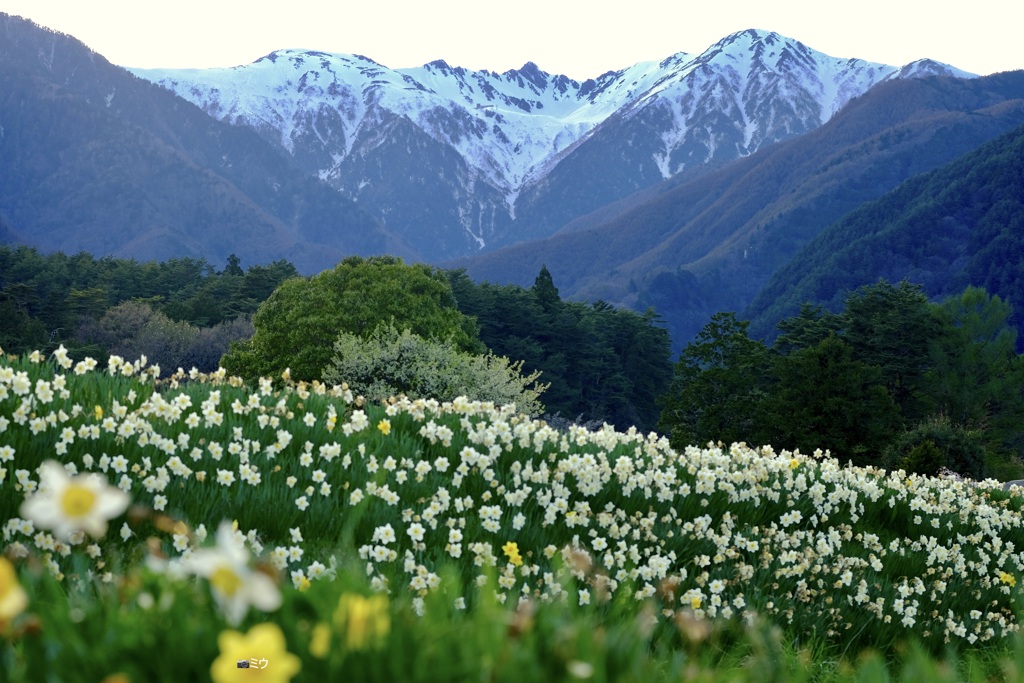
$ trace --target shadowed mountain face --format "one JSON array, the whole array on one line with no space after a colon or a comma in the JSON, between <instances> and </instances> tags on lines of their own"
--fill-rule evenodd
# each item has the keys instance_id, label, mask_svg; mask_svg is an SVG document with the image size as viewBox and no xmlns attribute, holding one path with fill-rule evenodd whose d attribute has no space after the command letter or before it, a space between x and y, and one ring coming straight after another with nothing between
<instances>
[{"instance_id":1,"label":"shadowed mountain face","mask_svg":"<svg viewBox=\"0 0 1024 683\"><path fill-rule=\"evenodd\" d=\"M820 233L785 266L778 270L747 311L753 335L771 336L779 319L798 314L801 303L811 301L839 311L848 292L882 278L895 283L905 278L921 286L928 297L941 298L962 292L967 286L982 287L1012 304L1011 324L1024 333L1024 125L939 168L915 177L875 202L866 203ZM1018 335L1018 352L1024 335Z\"/></svg>"},{"instance_id":2,"label":"shadowed mountain face","mask_svg":"<svg viewBox=\"0 0 1024 683\"><path fill-rule=\"evenodd\" d=\"M0 214L17 240L50 251L57 250L160 260L178 256L202 257L221 264L232 251L251 264L287 258L307 273L330 267L346 255L389 252L414 256L415 252L355 205L318 180L300 173L286 152L250 131L215 121L193 105L113 65L71 37L43 29L20 18L0 14Z\"/></svg>"},{"instance_id":3,"label":"shadowed mountain face","mask_svg":"<svg viewBox=\"0 0 1024 683\"><path fill-rule=\"evenodd\" d=\"M562 293L574 297L605 300L642 309L651 305L668 320L677 349L694 336L715 310L743 311L775 272L821 230L866 201L873 201L915 174L933 169L1024 122L1024 72L1014 72L973 80L934 78L884 83L854 101L825 125L803 136L772 146L683 183L671 181L604 209L599 219L579 221L552 237L458 262L476 279L523 284L546 263Z\"/></svg>"},{"instance_id":4,"label":"shadowed mountain face","mask_svg":"<svg viewBox=\"0 0 1024 683\"><path fill-rule=\"evenodd\" d=\"M669 178L707 168L751 154L762 147L813 130L832 117L848 101L884 81L936 74L968 75L926 59L901 67L830 57L777 33L749 30L730 35L698 55L679 53L659 62L643 63L582 82L544 72L531 63L504 73L466 70L438 61L417 68L391 69L365 57L293 50L279 50L251 64L228 69L180 70L135 70L136 74L165 86L220 119L248 127L289 150L298 164L356 201L431 260L449 259L552 234L572 219Z\"/></svg>"}]
</instances>

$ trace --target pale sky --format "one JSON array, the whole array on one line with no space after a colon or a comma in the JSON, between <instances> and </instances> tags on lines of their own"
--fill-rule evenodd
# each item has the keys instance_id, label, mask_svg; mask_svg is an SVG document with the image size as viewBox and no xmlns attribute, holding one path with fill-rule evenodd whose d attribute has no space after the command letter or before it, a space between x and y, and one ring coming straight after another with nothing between
<instances>
[{"instance_id":1,"label":"pale sky","mask_svg":"<svg viewBox=\"0 0 1024 683\"><path fill-rule=\"evenodd\" d=\"M343 0L336 2L285 0L271 4L254 0L177 0L168 4L142 0L0 0L0 11L29 18L36 23L76 37L114 63L124 66L173 68L231 66L248 63L276 49L296 48L365 55L390 68L414 67L439 58L454 66L503 72L533 60L541 69L581 80L650 60L659 60L678 52L698 53L732 32L749 28L776 31L833 57L855 57L898 66L926 56L978 74L1024 68L1024 0L978 0L955 4L947 0L865 0L830 4L815 0L633 0L613 4L587 0L511 0L502 4L480 0Z\"/></svg>"}]
</instances>

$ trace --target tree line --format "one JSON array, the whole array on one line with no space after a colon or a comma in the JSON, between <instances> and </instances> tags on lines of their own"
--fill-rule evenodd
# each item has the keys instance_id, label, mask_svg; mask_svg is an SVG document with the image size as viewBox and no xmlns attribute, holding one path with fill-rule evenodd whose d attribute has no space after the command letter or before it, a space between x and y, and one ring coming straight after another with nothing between
<instances>
[{"instance_id":1,"label":"tree line","mask_svg":"<svg viewBox=\"0 0 1024 683\"><path fill-rule=\"evenodd\" d=\"M302 278L287 260L244 268L233 254L220 272L203 259L185 258L143 263L128 259L57 253L43 254L28 246L0 246L0 345L6 352L51 351L62 343L73 356L144 355L164 368L214 370L220 363L241 376L279 375L287 366L295 379L323 379L325 372L374 372L382 379L373 392L392 387L410 394L417 388L406 378L385 376L384 356L421 368L443 365L496 387L518 387L531 406L536 398L519 379L533 377L546 389L540 397L547 414L561 421L653 429L658 417L657 399L667 387L672 371L668 336L654 312L639 314L602 303L563 302L546 268L542 268L532 288L473 283L463 271L445 271L391 257L351 257L317 276ZM340 362L335 344L341 340L350 362ZM441 378L419 378L423 386L442 387ZM419 340L402 335L407 330Z\"/></svg>"},{"instance_id":2,"label":"tree line","mask_svg":"<svg viewBox=\"0 0 1024 683\"><path fill-rule=\"evenodd\" d=\"M825 448L843 461L935 475L942 467L971 478L1017 478L1021 473L1019 454L1024 443L1024 366L1016 351L1016 330L1011 325L1011 306L980 288L971 287L938 303L931 303L918 286L905 280L895 285L881 280L849 293L839 314L805 303L799 314L778 323L780 333L771 347L748 336L748 324L731 313L717 313L679 357L670 389L663 398L659 427L676 447L713 441L765 444L809 452Z\"/></svg>"},{"instance_id":3,"label":"tree line","mask_svg":"<svg viewBox=\"0 0 1024 683\"><path fill-rule=\"evenodd\" d=\"M562 300L546 266L542 266L532 287L475 283L462 271L450 271L448 275L460 309L477 320L480 340L496 354L523 361L525 369L541 371L543 380L551 384L543 398L548 411L570 421L597 424L607 422L623 429L634 426L645 432L655 428L659 414L658 399L668 387L672 371L670 337L658 315L651 308L641 314L599 301L591 304Z\"/></svg>"},{"instance_id":4,"label":"tree line","mask_svg":"<svg viewBox=\"0 0 1024 683\"><path fill-rule=\"evenodd\" d=\"M1023 473L1018 456L1024 444L1024 375L1010 304L976 286L933 304L916 284L880 281L850 293L838 314L806 303L799 314L781 321L773 345L749 337L748 324L733 313L717 313L672 364L668 334L653 309L641 314L605 304L564 301L545 266L529 288L472 282L464 271L446 271L388 256L347 258L333 269L305 279L286 261L244 269L234 256L220 272L201 259L173 259L162 263L39 253L29 247L0 247L0 345L6 352L51 351L63 343L74 356L145 355L163 367L210 370L220 365L242 377L279 376L287 368L295 380L349 380L353 388L378 399L391 392L451 399L462 392L484 400L514 401L555 421L659 430L676 446L739 441L812 452L824 448L844 461L932 474L944 467L969 477L1019 478Z\"/></svg>"},{"instance_id":5,"label":"tree line","mask_svg":"<svg viewBox=\"0 0 1024 683\"><path fill-rule=\"evenodd\" d=\"M547 269L542 267L532 288L473 283L463 271L442 271L423 264L405 265L400 258L388 257L350 257L318 276L290 280L279 287L254 316L255 336L234 344L222 362L228 371L243 377L277 376L287 368L293 378L309 381L327 378L353 380L353 372L367 379L358 389L379 394L381 387L398 388L411 396L427 386L441 386L442 364L437 359L448 358L449 374L474 365L465 355L490 355L490 368L460 371L473 381L460 387L465 393L480 395L482 385L527 387L521 378L538 376L545 388L539 397L547 414L561 421L653 429L658 417L657 397L667 388L671 372L669 337L653 313L639 314L602 303L588 304L562 301ZM409 371L409 367L434 368L430 378ZM380 363L384 355L404 362ZM521 402L535 399L521 393Z\"/></svg>"},{"instance_id":6,"label":"tree line","mask_svg":"<svg viewBox=\"0 0 1024 683\"><path fill-rule=\"evenodd\" d=\"M195 366L205 370L215 369L230 341L253 334L248 319L282 282L298 275L294 266L283 259L266 265L251 265L243 271L238 258L232 254L224 270L218 271L204 259L184 258L145 262L111 257L96 258L84 252L69 256L61 252L42 254L28 246L0 245L0 347L10 354L35 350L52 351L62 344L74 355L99 357L112 353L128 357L146 353L152 361L170 368Z\"/></svg>"}]
</instances>

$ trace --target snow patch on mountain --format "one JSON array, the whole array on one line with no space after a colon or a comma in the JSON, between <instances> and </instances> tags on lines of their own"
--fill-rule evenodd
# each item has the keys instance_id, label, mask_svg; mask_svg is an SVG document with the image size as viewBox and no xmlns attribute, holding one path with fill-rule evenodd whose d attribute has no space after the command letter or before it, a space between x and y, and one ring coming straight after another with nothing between
<instances>
[{"instance_id":1,"label":"snow patch on mountain","mask_svg":"<svg viewBox=\"0 0 1024 683\"><path fill-rule=\"evenodd\" d=\"M560 161L608 129L622 134L631 119L637 120L624 144L649 156L639 164L652 166L650 175L669 178L692 165L750 155L763 145L813 129L827 121L848 102L883 80L938 75L969 76L973 75L927 59L900 67L832 57L770 31L746 30L727 36L698 55L681 52L659 61L643 62L581 82L540 70L533 62L503 73L470 70L439 60L416 68L391 69L364 56L281 49L246 65L225 69L132 69L135 75L167 87L218 119L249 126L282 144L305 169L362 202L365 192L380 190L389 173L408 173L409 168L394 168L395 157L374 159L375 150L386 150L397 131L405 131L403 152L419 173L434 173L451 193L449 211L470 244L481 246L496 223L515 221L517 200L538 188ZM410 137L408 125L457 155L461 168L439 168L435 149Z\"/></svg>"},{"instance_id":2,"label":"snow patch on mountain","mask_svg":"<svg viewBox=\"0 0 1024 683\"><path fill-rule=\"evenodd\" d=\"M299 133L310 132L335 155L347 156L366 124L366 112L377 107L407 118L436 139L453 147L494 186L512 195L546 159L571 145L628 101L648 89L658 75L658 63L648 62L581 83L563 76L547 74L531 63L508 72L472 71L437 61L416 68L392 70L361 56L281 49L250 64L226 69L134 69L136 75L163 85L216 117L264 131L277 130L281 144L294 154ZM316 123L327 114L341 124L338 129ZM332 168L319 168L320 177L330 177Z\"/></svg>"},{"instance_id":3,"label":"snow patch on mountain","mask_svg":"<svg viewBox=\"0 0 1024 683\"><path fill-rule=\"evenodd\" d=\"M971 75L927 59L899 68L860 60L832 58L773 32L747 30L728 36L697 56L679 52L659 62L644 62L582 82L544 72L532 63L504 73L468 70L439 60L416 68L390 69L364 56L281 49L245 66L213 69L133 69L134 74L168 87L218 118L264 130L277 130L281 144L294 153L299 132L310 132L329 150L334 166L316 169L322 178L330 177L362 131L367 110L378 107L408 118L434 138L455 148L463 158L510 198L555 156L575 143L613 114L664 100L670 105L677 129L664 132L665 150L655 158L665 178L677 172L666 162L674 147L684 141L693 120L715 104L727 108L741 128L746 153L757 149L757 131L776 123L757 119L749 102L763 96L812 97L819 109L819 126L851 99L882 80L945 73L961 76Z\"/></svg>"}]
</instances>

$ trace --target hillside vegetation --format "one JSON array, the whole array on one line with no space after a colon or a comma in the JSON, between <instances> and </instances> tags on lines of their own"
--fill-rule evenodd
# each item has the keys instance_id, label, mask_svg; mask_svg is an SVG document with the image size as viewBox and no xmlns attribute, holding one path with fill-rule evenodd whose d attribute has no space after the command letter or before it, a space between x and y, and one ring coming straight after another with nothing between
<instances>
[{"instance_id":1,"label":"hillside vegetation","mask_svg":"<svg viewBox=\"0 0 1024 683\"><path fill-rule=\"evenodd\" d=\"M769 335L776 321L796 313L803 302L814 302L834 311L849 291L883 278L894 281L906 278L921 285L923 293L932 298L944 297L972 285L996 294L1014 307L1010 320L1018 331L1024 329L1024 242L1024 127L1020 127L928 174L915 177L881 199L858 209L826 229L775 275L748 310L753 335Z\"/></svg>"},{"instance_id":2,"label":"hillside vegetation","mask_svg":"<svg viewBox=\"0 0 1024 683\"><path fill-rule=\"evenodd\" d=\"M642 311L651 306L667 320L675 349L681 349L716 311L743 311L777 270L788 263L817 233L863 203L878 198L913 176L933 169L1024 123L1024 71L968 80L933 78L882 84L851 103L826 124L802 136L773 145L687 182L667 181L664 187L637 195L635 206L621 201L606 220L563 231L551 237L458 262L473 279L524 285L546 263L567 299L606 300Z\"/></svg>"},{"instance_id":3,"label":"hillside vegetation","mask_svg":"<svg viewBox=\"0 0 1024 683\"><path fill-rule=\"evenodd\" d=\"M85 680L119 673L134 680L231 679L237 659L268 657L279 679L359 672L364 680L457 680L482 668L499 681L528 669L536 680L677 680L684 672L734 671L745 678L812 669L817 678L841 679L854 659L874 676L885 675L885 659L858 654L873 647L898 670L907 644L933 654L958 653L970 671L1003 672L1019 624L1014 602L1022 565L1021 498L1004 492L993 482L972 483L841 465L829 455L743 446L674 449L656 434L572 428L565 433L490 403L399 399L369 405L342 386L262 380L250 388L234 377L179 374L156 382L162 373L140 361L73 361L61 347L48 359L37 353L0 361L0 410L4 426L5 496L0 497L0 520L11 560L0 559L3 590L0 669L9 680L34 679L40 670ZM915 648L914 666L935 669Z\"/></svg>"}]
</instances>

